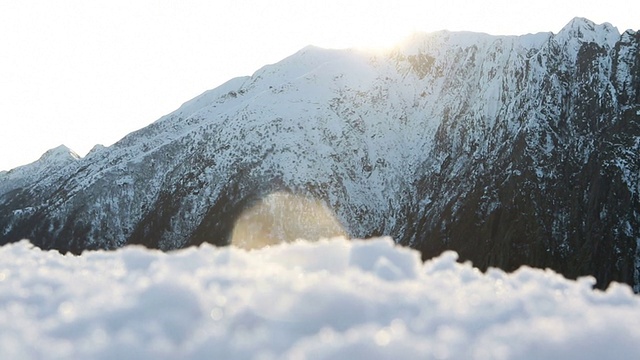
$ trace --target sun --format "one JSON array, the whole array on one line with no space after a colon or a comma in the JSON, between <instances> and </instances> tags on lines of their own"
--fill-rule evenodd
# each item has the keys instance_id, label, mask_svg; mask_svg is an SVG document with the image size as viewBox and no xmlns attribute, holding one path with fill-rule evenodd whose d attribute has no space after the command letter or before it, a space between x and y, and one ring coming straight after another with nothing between
<instances>
[{"instance_id":1,"label":"sun","mask_svg":"<svg viewBox=\"0 0 640 360\"><path fill-rule=\"evenodd\" d=\"M412 31L411 29L404 29L399 26L394 28L380 29L371 29L371 31L360 33L355 33L353 39L349 45L349 47L356 48L360 48L376 50L382 50L394 46L411 35Z\"/></svg>"},{"instance_id":2,"label":"sun","mask_svg":"<svg viewBox=\"0 0 640 360\"><path fill-rule=\"evenodd\" d=\"M312 29L313 33L308 35L313 38L314 45L329 48L388 48L408 37L413 33L430 29L431 22L426 14L433 14L433 6L429 9L426 2L416 1L369 1L329 2L309 10L314 12L313 22L304 24L306 29Z\"/></svg>"}]
</instances>

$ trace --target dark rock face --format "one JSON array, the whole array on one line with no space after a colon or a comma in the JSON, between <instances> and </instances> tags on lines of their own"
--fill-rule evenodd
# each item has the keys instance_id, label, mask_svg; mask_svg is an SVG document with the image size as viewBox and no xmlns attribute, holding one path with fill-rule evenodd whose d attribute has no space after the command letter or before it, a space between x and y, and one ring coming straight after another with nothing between
<instances>
[{"instance_id":1,"label":"dark rock face","mask_svg":"<svg viewBox=\"0 0 640 360\"><path fill-rule=\"evenodd\" d=\"M421 181L419 198L433 199L429 205L414 209L419 214L415 231L404 238L428 257L452 248L481 268L492 266L513 270L523 264L553 268L570 277L591 274L599 280L598 286L606 286L611 280L635 284L638 274L637 260L639 223L638 180L640 169L640 117L638 111L639 76L638 34L625 33L615 47L608 49L593 42L580 45L575 63L557 60L563 54L551 43L523 66L521 91L526 93L526 103L516 104L516 112L502 112L495 124L522 124L513 138L494 138L505 132L495 128L483 132L484 145L467 135L475 126L472 112L454 113L454 127L444 122L438 129L436 157L445 158L435 176L428 174ZM501 103L504 109L519 101L514 99ZM553 58L556 66L539 66ZM451 147L457 142L464 144L458 150ZM518 96L513 92L504 96ZM484 146L489 149L477 151Z\"/></svg>"},{"instance_id":2,"label":"dark rock face","mask_svg":"<svg viewBox=\"0 0 640 360\"><path fill-rule=\"evenodd\" d=\"M27 237L40 247L76 252L97 248L115 248L132 242L166 250L207 242L227 245L235 221L242 211L272 192L293 192L323 200L335 213L349 234L357 238L391 234L399 243L419 249L426 259L450 248L482 269L493 265L510 271L524 264L555 269L568 276L595 275L601 288L613 281L626 282L640 292L640 77L639 34L630 30L620 35L615 28L576 18L557 35L548 34L508 37L443 32L415 37L386 55L307 48L277 64L263 68L251 77L235 79L188 102L175 112L130 135L108 148L97 148L83 159L47 163L47 176L32 176L45 166L35 163L0 175L0 245Z\"/></svg>"}]
</instances>

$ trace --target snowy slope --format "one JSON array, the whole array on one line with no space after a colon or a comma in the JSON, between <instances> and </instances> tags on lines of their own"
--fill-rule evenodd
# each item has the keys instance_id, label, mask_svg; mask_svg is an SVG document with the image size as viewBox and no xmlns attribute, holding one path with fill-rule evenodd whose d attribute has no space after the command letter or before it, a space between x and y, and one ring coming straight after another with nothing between
<instances>
[{"instance_id":1,"label":"snowy slope","mask_svg":"<svg viewBox=\"0 0 640 360\"><path fill-rule=\"evenodd\" d=\"M16 189L36 183L65 167L72 164L80 158L74 151L63 145L61 145L46 152L37 161L8 171L4 171L0 173L0 194L4 194Z\"/></svg>"},{"instance_id":2,"label":"snowy slope","mask_svg":"<svg viewBox=\"0 0 640 360\"><path fill-rule=\"evenodd\" d=\"M627 285L613 284L604 292L592 290L593 277L570 281L553 272L524 267L511 274L493 268L485 274L468 264L456 263L456 253L448 252L423 264L418 252L397 246L389 239L350 241L338 239L314 243L298 242L249 252L232 247L218 248L208 245L167 253L131 246L112 252L86 252L79 257L34 249L26 241L0 247L0 349L3 359L120 359L124 358L195 359L636 359L640 348L640 330L636 324L640 314L640 300Z\"/></svg>"},{"instance_id":3,"label":"snowy slope","mask_svg":"<svg viewBox=\"0 0 640 360\"><path fill-rule=\"evenodd\" d=\"M523 264L551 267L570 277L594 274L603 288L613 279L640 286L640 181L640 100L639 34L630 30L620 34L613 26L576 18L559 33L508 36L447 32L415 35L386 53L307 47L276 64L265 66L250 77L237 78L184 104L181 108L107 148L98 147L84 158L51 172L36 171L43 178L20 182L4 181L0 193L0 244L29 238L38 246L76 252L86 249L114 248L133 243L166 250L208 242L221 245L228 244L235 220L248 208L273 192L287 192L322 201L330 208L351 237L390 235L400 243L419 249L426 258L451 248L483 269L494 265L511 271Z\"/></svg>"}]
</instances>

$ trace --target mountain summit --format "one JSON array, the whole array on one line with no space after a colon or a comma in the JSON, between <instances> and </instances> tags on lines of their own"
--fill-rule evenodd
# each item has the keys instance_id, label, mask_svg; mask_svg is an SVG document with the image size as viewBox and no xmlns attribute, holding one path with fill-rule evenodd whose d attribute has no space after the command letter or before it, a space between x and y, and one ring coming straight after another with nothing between
<instances>
[{"instance_id":1,"label":"mountain summit","mask_svg":"<svg viewBox=\"0 0 640 360\"><path fill-rule=\"evenodd\" d=\"M109 148L97 147L84 158L36 172L42 175L17 182L10 172L0 174L0 244L27 238L40 247L79 252L85 249L114 248L133 243L169 250L206 242L228 245L235 222L244 211L272 193L289 193L320 201L332 210L347 234L355 238L389 234L400 243L418 249L427 258L451 248L481 268L497 266L510 271L524 264L554 268L568 276L595 275L601 288L613 280L629 283L640 291L640 79L639 33L629 30L621 34L612 26L576 18L557 34L548 33L520 36L495 36L445 31L416 35L386 53L308 47L274 65L265 66L250 77L236 78L185 103L180 109L131 134Z\"/></svg>"}]
</instances>

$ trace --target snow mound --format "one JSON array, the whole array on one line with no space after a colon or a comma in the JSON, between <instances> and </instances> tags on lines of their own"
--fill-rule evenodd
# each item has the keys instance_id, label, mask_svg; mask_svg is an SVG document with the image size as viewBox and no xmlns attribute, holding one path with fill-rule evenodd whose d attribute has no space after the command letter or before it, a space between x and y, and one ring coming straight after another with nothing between
<instances>
[{"instance_id":1,"label":"snow mound","mask_svg":"<svg viewBox=\"0 0 640 360\"><path fill-rule=\"evenodd\" d=\"M451 251L424 263L417 252L396 246L390 238L363 241L325 240L313 243L300 241L249 251L204 245L168 253L129 246L112 252L94 251L74 256L36 249L26 241L0 247L0 351L5 359L59 358L64 359L164 358L199 359L307 359L400 359L423 358L530 359L551 358L572 359L635 358L640 351L640 301L626 285L613 284L606 292L592 290L593 278L570 281L553 272L524 267L511 274L495 269L483 274L469 264L456 263L457 255Z\"/></svg>"}]
</instances>

